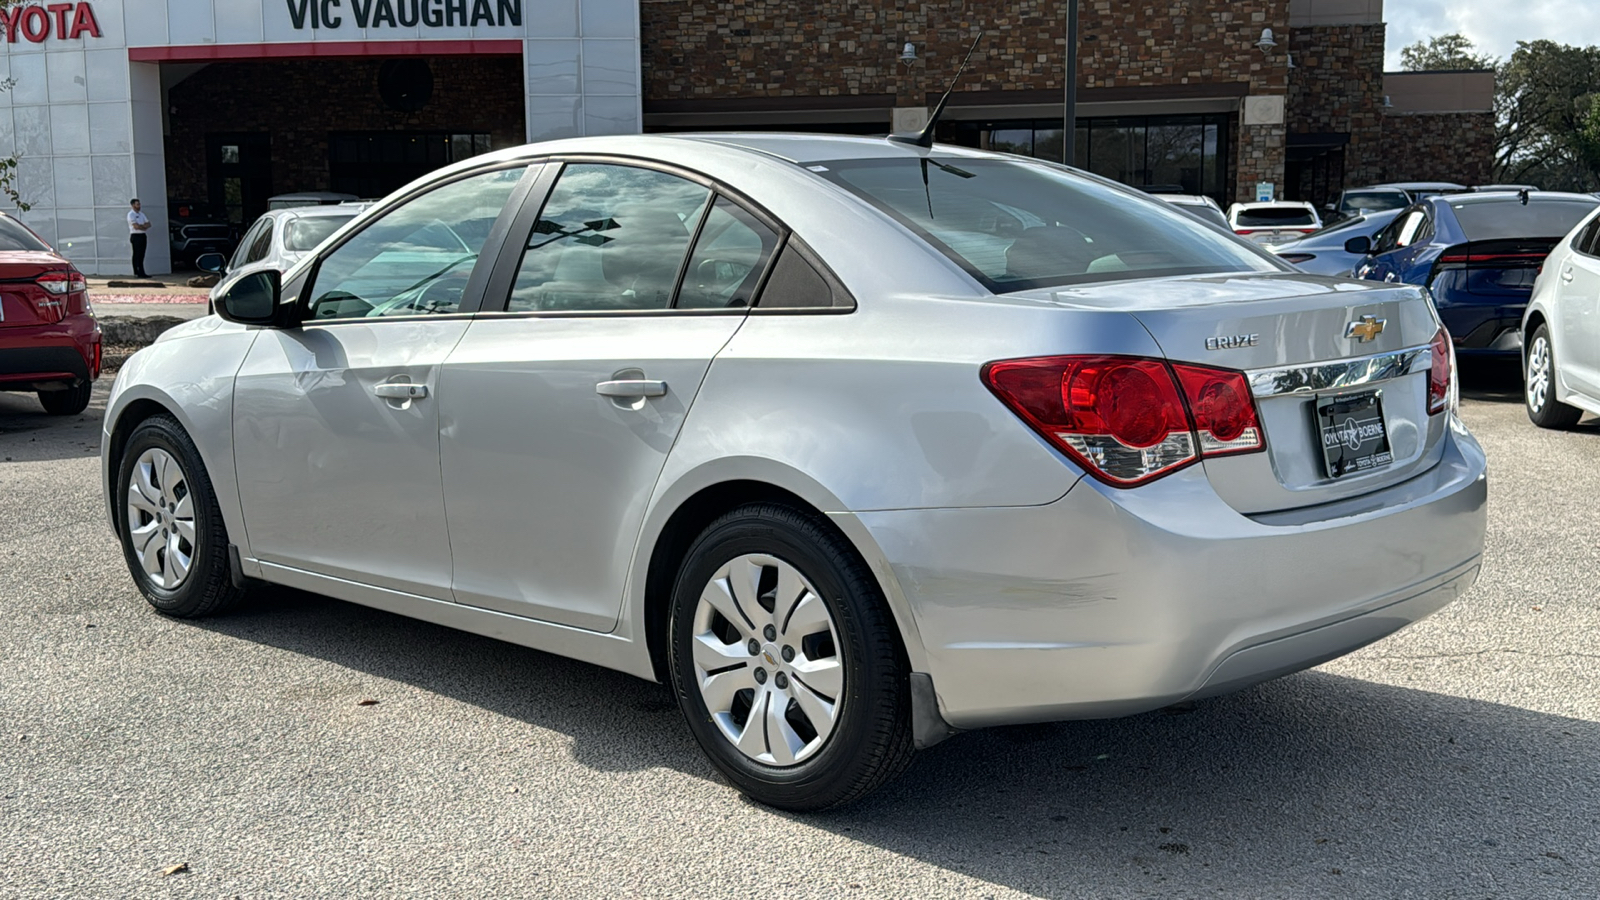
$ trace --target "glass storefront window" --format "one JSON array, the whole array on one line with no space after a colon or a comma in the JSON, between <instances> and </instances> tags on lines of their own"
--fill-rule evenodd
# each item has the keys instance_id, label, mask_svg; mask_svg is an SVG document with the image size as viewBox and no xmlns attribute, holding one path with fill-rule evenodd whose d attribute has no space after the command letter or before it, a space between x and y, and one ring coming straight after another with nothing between
<instances>
[{"instance_id":1,"label":"glass storefront window","mask_svg":"<svg viewBox=\"0 0 1600 900\"><path fill-rule=\"evenodd\" d=\"M1077 166L1135 187L1160 185L1181 187L1186 193L1207 195L1223 203L1227 198L1228 114L1203 114L1195 115L1093 118L1079 118L1075 135L1075 158ZM957 144L1051 160L1062 160L1063 138L1062 119L1039 119L988 122L957 121L941 127L940 139Z\"/></svg>"}]
</instances>

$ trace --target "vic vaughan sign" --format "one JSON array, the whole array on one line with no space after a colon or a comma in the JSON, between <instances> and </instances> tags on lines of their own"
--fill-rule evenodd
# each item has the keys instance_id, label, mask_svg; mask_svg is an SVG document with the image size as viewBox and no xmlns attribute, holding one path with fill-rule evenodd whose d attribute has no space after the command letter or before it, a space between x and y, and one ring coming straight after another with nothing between
<instances>
[{"instance_id":1,"label":"vic vaughan sign","mask_svg":"<svg viewBox=\"0 0 1600 900\"><path fill-rule=\"evenodd\" d=\"M334 29L349 22L362 29L438 27L522 26L522 0L285 0L293 29Z\"/></svg>"}]
</instances>

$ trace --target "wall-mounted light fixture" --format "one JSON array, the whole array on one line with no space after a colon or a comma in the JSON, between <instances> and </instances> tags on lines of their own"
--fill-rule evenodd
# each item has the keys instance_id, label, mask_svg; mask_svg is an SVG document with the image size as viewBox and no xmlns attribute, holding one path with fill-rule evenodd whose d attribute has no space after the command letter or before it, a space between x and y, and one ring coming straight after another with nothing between
<instances>
[{"instance_id":1,"label":"wall-mounted light fixture","mask_svg":"<svg viewBox=\"0 0 1600 900\"><path fill-rule=\"evenodd\" d=\"M918 58L915 46L910 42L905 42L899 57L900 62L909 68L912 65L916 62Z\"/></svg>"},{"instance_id":2,"label":"wall-mounted light fixture","mask_svg":"<svg viewBox=\"0 0 1600 900\"><path fill-rule=\"evenodd\" d=\"M1270 55L1271 52L1277 45L1271 28L1264 28L1261 33L1260 37L1255 44L1263 53Z\"/></svg>"}]
</instances>

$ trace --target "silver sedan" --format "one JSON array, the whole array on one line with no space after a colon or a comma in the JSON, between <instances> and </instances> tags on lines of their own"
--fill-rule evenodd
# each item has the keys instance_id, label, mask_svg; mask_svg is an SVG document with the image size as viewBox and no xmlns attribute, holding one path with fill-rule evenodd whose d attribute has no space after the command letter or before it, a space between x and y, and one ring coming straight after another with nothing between
<instances>
[{"instance_id":1,"label":"silver sedan","mask_svg":"<svg viewBox=\"0 0 1600 900\"><path fill-rule=\"evenodd\" d=\"M218 314L172 330L122 368L105 417L103 472L110 513L136 584L158 611L179 617L219 613L259 581L319 592L671 683L700 746L740 791L784 809L820 809L855 800L901 771L914 749L986 725L1133 714L1250 685L1353 651L1441 608L1473 584L1483 555L1486 493L1484 454L1457 418L1452 348L1422 288L1310 276L1153 198L1078 171L1009 156L872 139L777 134L582 138L494 153L437 172L382 201L287 271L249 272L218 296Z\"/></svg>"}]
</instances>

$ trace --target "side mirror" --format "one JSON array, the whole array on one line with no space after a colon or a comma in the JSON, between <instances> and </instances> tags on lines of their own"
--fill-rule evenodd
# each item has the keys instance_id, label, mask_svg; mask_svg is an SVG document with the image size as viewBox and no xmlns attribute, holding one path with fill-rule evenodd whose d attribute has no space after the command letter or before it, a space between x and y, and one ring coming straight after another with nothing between
<instances>
[{"instance_id":1,"label":"side mirror","mask_svg":"<svg viewBox=\"0 0 1600 900\"><path fill-rule=\"evenodd\" d=\"M219 253L213 252L202 254L196 258L195 265L199 270L213 274L224 274L226 270L226 257Z\"/></svg>"},{"instance_id":2,"label":"side mirror","mask_svg":"<svg viewBox=\"0 0 1600 900\"><path fill-rule=\"evenodd\" d=\"M243 324L271 326L277 324L280 315L281 277L279 271L268 269L244 275L230 285L215 298L216 313L226 320Z\"/></svg>"},{"instance_id":3,"label":"side mirror","mask_svg":"<svg viewBox=\"0 0 1600 900\"><path fill-rule=\"evenodd\" d=\"M1347 240L1344 245L1344 248L1347 253L1364 256L1370 254L1372 247L1372 243L1370 238L1366 236L1358 236Z\"/></svg>"}]
</instances>

